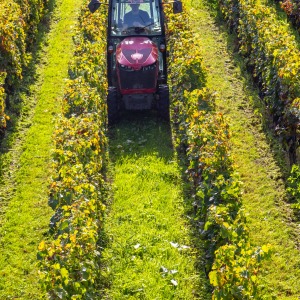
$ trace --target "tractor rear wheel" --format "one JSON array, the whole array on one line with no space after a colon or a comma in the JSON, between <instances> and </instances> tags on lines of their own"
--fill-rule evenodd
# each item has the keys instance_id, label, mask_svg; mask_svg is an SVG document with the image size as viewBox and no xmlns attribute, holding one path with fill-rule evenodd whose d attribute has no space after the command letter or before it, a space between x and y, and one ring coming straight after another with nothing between
<instances>
[{"instance_id":1,"label":"tractor rear wheel","mask_svg":"<svg viewBox=\"0 0 300 300\"><path fill-rule=\"evenodd\" d=\"M112 125L113 124L118 120L119 116L119 108L118 97L117 88L115 87L110 87L108 88L107 103L107 111L108 121L108 125Z\"/></svg>"},{"instance_id":2,"label":"tractor rear wheel","mask_svg":"<svg viewBox=\"0 0 300 300\"><path fill-rule=\"evenodd\" d=\"M169 93L169 89L168 85L159 85L158 94L159 98L158 103L158 110L159 116L168 121L170 120L170 106Z\"/></svg>"}]
</instances>

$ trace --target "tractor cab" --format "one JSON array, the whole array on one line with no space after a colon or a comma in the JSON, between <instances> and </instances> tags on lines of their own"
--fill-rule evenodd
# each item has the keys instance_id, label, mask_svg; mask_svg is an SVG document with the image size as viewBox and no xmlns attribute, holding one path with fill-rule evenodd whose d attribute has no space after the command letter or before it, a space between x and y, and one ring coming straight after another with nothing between
<instances>
[{"instance_id":1,"label":"tractor cab","mask_svg":"<svg viewBox=\"0 0 300 300\"><path fill-rule=\"evenodd\" d=\"M153 108L157 110L160 116L169 120L169 91L167 83L167 60L165 27L165 23L162 0L109 0L108 7L107 48L107 66L108 86L109 84L107 99L108 119L109 123L113 123L117 120L119 113L122 109L131 110L145 110ZM99 0L92 0L89 5L91 12L95 11L100 5ZM173 2L173 12L178 13L182 11L182 6L180 1Z\"/></svg>"},{"instance_id":2,"label":"tractor cab","mask_svg":"<svg viewBox=\"0 0 300 300\"><path fill-rule=\"evenodd\" d=\"M110 4L111 4L111 12L109 15L110 18L109 23L110 23L109 32L111 36L120 36L124 37L134 35L145 34L150 36L162 34L162 25L158 0L112 0Z\"/></svg>"}]
</instances>

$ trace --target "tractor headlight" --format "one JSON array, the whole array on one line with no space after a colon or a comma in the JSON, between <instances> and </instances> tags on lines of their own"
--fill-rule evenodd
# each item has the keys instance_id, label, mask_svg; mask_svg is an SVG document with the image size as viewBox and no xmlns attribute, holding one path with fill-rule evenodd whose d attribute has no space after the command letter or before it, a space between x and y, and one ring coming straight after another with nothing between
<instances>
[{"instance_id":1,"label":"tractor headlight","mask_svg":"<svg viewBox=\"0 0 300 300\"><path fill-rule=\"evenodd\" d=\"M121 70L128 71L133 71L133 68L132 67L120 64L119 66Z\"/></svg>"}]
</instances>

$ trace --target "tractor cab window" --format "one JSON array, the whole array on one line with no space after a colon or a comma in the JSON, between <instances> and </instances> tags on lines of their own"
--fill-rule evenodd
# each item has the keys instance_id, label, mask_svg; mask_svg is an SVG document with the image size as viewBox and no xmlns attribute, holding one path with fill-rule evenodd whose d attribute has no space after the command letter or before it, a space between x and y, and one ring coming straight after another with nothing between
<instances>
[{"instance_id":1,"label":"tractor cab window","mask_svg":"<svg viewBox=\"0 0 300 300\"><path fill-rule=\"evenodd\" d=\"M159 11L159 7L158 0L113 0L112 3L111 23L110 34L113 36L120 36L145 35L157 35L161 34L161 23Z\"/></svg>"}]
</instances>

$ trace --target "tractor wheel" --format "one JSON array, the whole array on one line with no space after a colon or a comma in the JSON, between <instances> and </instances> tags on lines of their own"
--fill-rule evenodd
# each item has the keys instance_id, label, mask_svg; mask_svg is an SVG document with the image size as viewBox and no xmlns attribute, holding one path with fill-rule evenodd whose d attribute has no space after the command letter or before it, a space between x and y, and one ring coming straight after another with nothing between
<instances>
[{"instance_id":1,"label":"tractor wheel","mask_svg":"<svg viewBox=\"0 0 300 300\"><path fill-rule=\"evenodd\" d=\"M169 93L169 89L168 85L159 85L158 94L159 98L158 103L158 110L159 116L168 121L170 120L170 106Z\"/></svg>"},{"instance_id":2,"label":"tractor wheel","mask_svg":"<svg viewBox=\"0 0 300 300\"><path fill-rule=\"evenodd\" d=\"M116 87L110 87L108 88L107 103L107 111L108 121L108 125L112 125L113 124L118 120L119 116L118 94Z\"/></svg>"}]
</instances>

